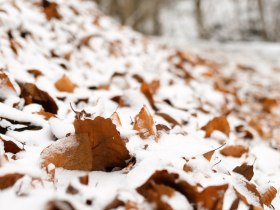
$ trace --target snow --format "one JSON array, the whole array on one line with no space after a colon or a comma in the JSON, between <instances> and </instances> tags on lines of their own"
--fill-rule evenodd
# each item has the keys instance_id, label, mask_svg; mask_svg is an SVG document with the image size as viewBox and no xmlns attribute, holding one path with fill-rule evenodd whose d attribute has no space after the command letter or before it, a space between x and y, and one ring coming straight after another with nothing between
<instances>
[{"instance_id":1,"label":"snow","mask_svg":"<svg viewBox=\"0 0 280 210\"><path fill-rule=\"evenodd\" d=\"M236 184L241 193L248 194L247 190L240 184L245 178L232 172L234 168L245 162L254 164L254 176L252 181L261 191L269 184L280 190L280 155L273 145L273 137L265 141L253 128L254 140L243 140L235 130L238 125L247 125L247 119L258 114L258 109L251 106L251 100L247 95L252 92L264 95L270 93L275 98L279 97L279 71L272 72L272 66L277 67L277 59L271 58L280 50L275 46L257 45L253 51L246 51L242 44L224 49L215 44L211 47L187 44L179 44L182 48L217 61L218 75L228 76L237 80L235 84L239 89L238 94L246 103L240 109L240 116L234 112L226 117L232 129L229 137L218 131L213 132L210 138L204 138L205 133L201 129L208 121L221 114L221 110L225 103L234 106L234 97L223 93L214 88L214 78L202 77L203 73L213 70L212 66L202 64L195 66L189 64L184 66L193 78L187 82L174 67L179 58L169 61L170 56L177 51L171 47L165 47L153 40L148 39L126 27L121 27L111 19L102 15L92 2L77 0L56 0L62 19L47 21L40 8L33 4L39 1L0 0L0 7L7 12L0 12L0 67L8 74L16 89L16 94L4 94L7 98L0 103L0 127L10 126L4 137L23 143L25 150L17 154L13 160L10 153L8 161L0 165L0 175L15 172L27 174L12 187L0 192L1 210L12 209L44 209L47 202L53 199L62 199L70 202L78 209L104 209L116 196L124 201L132 201L142 205L144 198L134 190L143 184L157 170L164 169L179 174L180 178L195 186L198 182L203 187L230 183L229 189L226 193L224 209L230 207L234 193L232 188ZM122 126L116 126L121 136L127 139L126 146L132 156L136 158L136 163L127 174L124 170L109 172L95 171L91 172L69 171L49 165L49 170L55 169L54 181L40 166L41 154L42 150L57 140L75 132L73 125L75 114L71 107L76 111L85 111L94 117L101 116L108 118L116 111L120 117ZM33 112L41 111L42 106L37 104L24 105L17 83L33 82L41 89L49 93L59 107L57 115L47 120ZM150 111L156 124L164 124L172 129L167 133L162 132L157 142L151 137L145 141L141 139L131 124L143 105ZM140 90L140 84L133 78L136 73L148 83L154 80L160 80L160 87L154 96L155 104L160 112L168 114L181 124L173 126L157 114ZM249 147L249 153L240 158L226 157L215 151L211 161L206 160L203 154L221 146L222 142L227 145L240 144ZM78 86L73 93L59 92L53 84L65 74ZM163 197L175 210L192 209L188 201L177 191L172 198ZM20 122L26 122L42 127L38 130L27 130L19 132L14 129L24 125L12 123L2 118ZM10 48L7 31L12 31L14 38L23 47L18 49L17 56ZM236 69L236 65L241 63L254 67L256 73L243 72ZM110 99L120 95L129 106L123 108ZM82 186L78 181L78 176L89 174L89 186ZM67 194L66 190L70 183L80 191L78 195ZM43 75L36 78L28 73L28 69L39 69ZM280 209L279 192L272 203L275 209ZM92 36L87 46L81 46L81 40L87 36ZM24 39L20 34L21 27L32 34ZM182 169L187 160L193 171L187 173ZM275 118L279 117L279 106L272 111ZM249 194L251 204L257 204L256 199ZM142 209L151 209L151 204L144 203ZM75 8L81 14L77 17L71 8ZM42 184L36 182L33 187L34 178L40 178ZM4 152L3 144L0 144L1 159ZM91 207L86 204L87 199L93 200ZM99 24L91 24L98 16ZM115 73L124 73L125 75L112 77ZM59 148L62 153L65 145L60 144ZM239 209L246 209L245 205L240 203ZM89 99L84 102L76 103L80 99ZM171 102L172 106L163 101L167 99ZM269 128L278 126L265 124ZM64 58L67 53L71 54L69 58ZM28 196L18 196L19 192ZM259 60L264 54L265 60ZM239 50L244 50L239 57ZM213 52L213 48L221 50Z\"/></svg>"}]
</instances>

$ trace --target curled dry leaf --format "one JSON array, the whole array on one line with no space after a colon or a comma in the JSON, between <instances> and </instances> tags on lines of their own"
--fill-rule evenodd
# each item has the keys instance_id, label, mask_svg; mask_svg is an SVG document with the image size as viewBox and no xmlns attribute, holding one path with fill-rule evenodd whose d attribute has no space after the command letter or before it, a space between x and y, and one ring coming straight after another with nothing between
<instances>
[{"instance_id":1,"label":"curled dry leaf","mask_svg":"<svg viewBox=\"0 0 280 210\"><path fill-rule=\"evenodd\" d=\"M92 166L91 170L110 170L115 167L120 167L122 168L126 166L126 160L130 159L129 153L126 147L124 142L121 138L117 130L115 125L112 123L111 119L105 119L101 117L97 117L93 120L89 119L83 120L76 119L74 123L75 131L76 135L86 135L89 140L91 145L92 155Z\"/></svg>"},{"instance_id":2,"label":"curled dry leaf","mask_svg":"<svg viewBox=\"0 0 280 210\"><path fill-rule=\"evenodd\" d=\"M156 130L155 126L154 121L146 106L143 106L139 113L135 118L133 129L138 131L140 136L142 139L146 139L150 137L151 136L155 136L156 140L157 138Z\"/></svg>"},{"instance_id":3,"label":"curled dry leaf","mask_svg":"<svg viewBox=\"0 0 280 210\"><path fill-rule=\"evenodd\" d=\"M238 158L242 156L243 154L248 153L249 149L241 145L230 145L225 147L221 150L220 151L221 154L225 156L229 156Z\"/></svg>"},{"instance_id":4,"label":"curled dry leaf","mask_svg":"<svg viewBox=\"0 0 280 210\"><path fill-rule=\"evenodd\" d=\"M220 117L216 117L210 121L204 126L201 128L206 132L205 137L207 138L211 136L212 132L215 132L213 131L217 130L224 133L227 136L229 136L230 131L230 127L228 122L226 118L227 117L221 116Z\"/></svg>"},{"instance_id":5,"label":"curled dry leaf","mask_svg":"<svg viewBox=\"0 0 280 210\"><path fill-rule=\"evenodd\" d=\"M76 210L72 204L68 201L64 200L52 200L54 201L49 201L46 206L45 210Z\"/></svg>"},{"instance_id":6,"label":"curled dry leaf","mask_svg":"<svg viewBox=\"0 0 280 210\"><path fill-rule=\"evenodd\" d=\"M277 190L272 186L271 185L261 197L261 199L263 203L264 204L268 206L270 206L272 201L275 199L277 192Z\"/></svg>"},{"instance_id":7,"label":"curled dry leaf","mask_svg":"<svg viewBox=\"0 0 280 210\"><path fill-rule=\"evenodd\" d=\"M55 82L55 85L56 89L62 92L65 92L72 93L76 87L76 85L65 75L63 75L60 79Z\"/></svg>"},{"instance_id":8,"label":"curled dry leaf","mask_svg":"<svg viewBox=\"0 0 280 210\"><path fill-rule=\"evenodd\" d=\"M241 166L237 166L237 167L233 169L233 172L235 172L242 175L243 176L249 181L251 180L254 175L254 169L253 165L248 165L245 163L244 162Z\"/></svg>"},{"instance_id":9,"label":"curled dry leaf","mask_svg":"<svg viewBox=\"0 0 280 210\"><path fill-rule=\"evenodd\" d=\"M0 176L0 190L3 190L13 186L17 181L18 180L24 176L24 174L16 173L9 173L11 174L7 174Z\"/></svg>"},{"instance_id":10,"label":"curled dry leaf","mask_svg":"<svg viewBox=\"0 0 280 210\"><path fill-rule=\"evenodd\" d=\"M90 171L92 168L92 158L91 143L88 138L87 134L80 134L78 135L73 135L59 140L49 146L43 150L41 154L42 162L42 167L47 168L49 164L53 164L57 167L61 167L70 170L81 170Z\"/></svg>"},{"instance_id":11,"label":"curled dry leaf","mask_svg":"<svg viewBox=\"0 0 280 210\"><path fill-rule=\"evenodd\" d=\"M30 83L26 83L22 85L21 86L21 98L22 96L25 100L25 102L26 104L37 103L41 105L43 105L42 106L46 112L49 112L57 115L58 107L53 98L46 92L39 89L35 84Z\"/></svg>"},{"instance_id":12,"label":"curled dry leaf","mask_svg":"<svg viewBox=\"0 0 280 210\"><path fill-rule=\"evenodd\" d=\"M4 146L4 150L5 152L9 152L13 154L17 154L17 153L22 151L24 150L23 145L19 142L15 143L15 142L11 140L5 139L1 136L0 137L0 141L2 141Z\"/></svg>"}]
</instances>

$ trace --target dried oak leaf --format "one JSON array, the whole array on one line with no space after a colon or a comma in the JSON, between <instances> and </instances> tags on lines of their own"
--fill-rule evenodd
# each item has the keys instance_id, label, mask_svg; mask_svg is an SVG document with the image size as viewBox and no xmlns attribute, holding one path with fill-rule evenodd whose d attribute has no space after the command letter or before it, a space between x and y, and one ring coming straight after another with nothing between
<instances>
[{"instance_id":1,"label":"dried oak leaf","mask_svg":"<svg viewBox=\"0 0 280 210\"><path fill-rule=\"evenodd\" d=\"M252 201L250 200L254 199L254 202L257 202L259 206L259 207L263 207L263 203L261 197L261 196L256 187L254 184L246 181L240 181L240 185L242 185L242 188L245 188L247 192L246 192L243 194L240 192L234 187L234 189L239 199L240 198L247 206L252 205L251 203Z\"/></svg>"},{"instance_id":2,"label":"dried oak leaf","mask_svg":"<svg viewBox=\"0 0 280 210\"><path fill-rule=\"evenodd\" d=\"M76 119L74 122L75 131L76 135L86 135L90 141L92 153L92 166L91 170L109 170L115 167L126 167L126 162L130 157L129 153L126 147L124 142L121 138L117 130L115 125L112 123L111 119L106 119L101 117L97 117L93 120L89 119L83 120Z\"/></svg>"},{"instance_id":3,"label":"dried oak leaf","mask_svg":"<svg viewBox=\"0 0 280 210\"><path fill-rule=\"evenodd\" d=\"M68 201L64 200L51 200L53 201L49 201L46 206L45 210L76 210L72 204Z\"/></svg>"},{"instance_id":4,"label":"dried oak leaf","mask_svg":"<svg viewBox=\"0 0 280 210\"><path fill-rule=\"evenodd\" d=\"M277 190L272 186L271 185L261 197L261 199L263 203L264 204L268 206L270 206L272 201L273 201L276 196L277 192Z\"/></svg>"},{"instance_id":5,"label":"dried oak leaf","mask_svg":"<svg viewBox=\"0 0 280 210\"><path fill-rule=\"evenodd\" d=\"M221 150L220 151L221 154L225 156L229 156L238 158L242 156L243 154L248 153L249 149L241 145L230 145L225 147Z\"/></svg>"},{"instance_id":6,"label":"dried oak leaf","mask_svg":"<svg viewBox=\"0 0 280 210\"><path fill-rule=\"evenodd\" d=\"M206 132L205 137L207 138L211 136L212 132L215 132L213 131L217 130L224 133L227 136L229 136L230 131L230 127L226 117L222 116L218 117L216 117L210 121L204 126L201 129L205 131Z\"/></svg>"},{"instance_id":7,"label":"dried oak leaf","mask_svg":"<svg viewBox=\"0 0 280 210\"><path fill-rule=\"evenodd\" d=\"M41 162L42 167L47 168L50 163L54 164L57 167L61 167L70 170L83 170L88 171L92 170L92 158L91 143L86 134L79 134L66 137L57 141L46 148L41 152L42 164Z\"/></svg>"},{"instance_id":8,"label":"dried oak leaf","mask_svg":"<svg viewBox=\"0 0 280 210\"><path fill-rule=\"evenodd\" d=\"M65 75L63 75L60 79L55 82L55 85L56 89L62 92L65 92L72 93L76 87L76 85Z\"/></svg>"},{"instance_id":9,"label":"dried oak leaf","mask_svg":"<svg viewBox=\"0 0 280 210\"><path fill-rule=\"evenodd\" d=\"M152 115L149 112L146 106L143 106L139 113L138 114L135 118L133 129L138 131L140 136L142 139L146 139L150 137L151 136L155 136L156 140L157 138L156 130L154 122Z\"/></svg>"},{"instance_id":10,"label":"dried oak leaf","mask_svg":"<svg viewBox=\"0 0 280 210\"><path fill-rule=\"evenodd\" d=\"M254 169L253 165L249 165L245 163L244 163L240 166L238 166L233 169L233 172L235 172L242 175L243 176L249 181L251 180L254 175Z\"/></svg>"},{"instance_id":11,"label":"dried oak leaf","mask_svg":"<svg viewBox=\"0 0 280 210\"><path fill-rule=\"evenodd\" d=\"M7 174L0 176L0 190L3 190L13 186L17 181L18 180L24 176L24 174L16 173L9 173L11 174Z\"/></svg>"},{"instance_id":12,"label":"dried oak leaf","mask_svg":"<svg viewBox=\"0 0 280 210\"><path fill-rule=\"evenodd\" d=\"M58 4L54 2L51 2L46 0L42 0L43 12L45 13L46 17L48 20L55 19L60 19L63 17L59 14L58 9Z\"/></svg>"},{"instance_id":13,"label":"dried oak leaf","mask_svg":"<svg viewBox=\"0 0 280 210\"><path fill-rule=\"evenodd\" d=\"M35 84L30 83L26 83L22 85L21 86L21 98L22 96L25 100L26 105L27 104L36 103L41 104L45 111L53 114L57 114L58 108L58 107L53 98L46 92L39 89Z\"/></svg>"},{"instance_id":14,"label":"dried oak leaf","mask_svg":"<svg viewBox=\"0 0 280 210\"><path fill-rule=\"evenodd\" d=\"M19 141L17 145L14 141L6 139L4 139L4 138L0 136L0 141L2 141L4 146L4 150L5 152L9 152L13 154L15 154L24 150L23 146Z\"/></svg>"}]
</instances>

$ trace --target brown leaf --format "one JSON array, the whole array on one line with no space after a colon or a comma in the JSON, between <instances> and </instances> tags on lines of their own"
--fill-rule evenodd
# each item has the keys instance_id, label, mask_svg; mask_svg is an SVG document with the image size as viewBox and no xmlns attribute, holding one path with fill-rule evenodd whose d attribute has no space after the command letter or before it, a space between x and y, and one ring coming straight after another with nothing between
<instances>
[{"instance_id":1,"label":"brown leaf","mask_svg":"<svg viewBox=\"0 0 280 210\"><path fill-rule=\"evenodd\" d=\"M150 85L144 82L141 85L141 91L145 96L149 102L151 106L154 110L158 110L156 106L155 107L155 103L153 97L153 91L150 86Z\"/></svg>"},{"instance_id":2,"label":"brown leaf","mask_svg":"<svg viewBox=\"0 0 280 210\"><path fill-rule=\"evenodd\" d=\"M6 139L5 139L0 136L0 141L2 141L4 146L4 151L7 152L11 152L9 153L15 154L24 150L23 146L19 141L17 145L15 142L14 142L10 140ZM19 143L22 146L18 146Z\"/></svg>"},{"instance_id":3,"label":"brown leaf","mask_svg":"<svg viewBox=\"0 0 280 210\"><path fill-rule=\"evenodd\" d=\"M72 93L76 87L76 85L65 75L63 75L60 79L55 82L55 85L56 89L62 92L65 92Z\"/></svg>"},{"instance_id":4,"label":"brown leaf","mask_svg":"<svg viewBox=\"0 0 280 210\"><path fill-rule=\"evenodd\" d=\"M43 75L43 74L40 70L36 69L29 69L27 72L31 74L36 78Z\"/></svg>"},{"instance_id":5,"label":"brown leaf","mask_svg":"<svg viewBox=\"0 0 280 210\"><path fill-rule=\"evenodd\" d=\"M58 108L53 98L46 92L39 89L35 84L30 83L26 83L22 85L21 86L21 98L22 96L25 100L26 105L27 104L36 103L41 104L46 112L51 112L49 113L57 114Z\"/></svg>"},{"instance_id":6,"label":"brown leaf","mask_svg":"<svg viewBox=\"0 0 280 210\"><path fill-rule=\"evenodd\" d=\"M135 118L133 129L138 131L140 136L142 139L146 139L150 137L151 136L155 136L155 138L157 138L156 135L154 121L146 106L143 106L139 113Z\"/></svg>"},{"instance_id":7,"label":"brown leaf","mask_svg":"<svg viewBox=\"0 0 280 210\"><path fill-rule=\"evenodd\" d=\"M48 20L55 19L60 19L63 17L59 14L58 9L58 4L54 2L51 2L46 0L42 0L43 11L45 14Z\"/></svg>"},{"instance_id":8,"label":"brown leaf","mask_svg":"<svg viewBox=\"0 0 280 210\"><path fill-rule=\"evenodd\" d=\"M48 202L46 207L45 210L76 210L76 208L74 208L74 207L70 202L63 200L52 200L54 201L50 201Z\"/></svg>"},{"instance_id":9,"label":"brown leaf","mask_svg":"<svg viewBox=\"0 0 280 210\"><path fill-rule=\"evenodd\" d=\"M45 120L49 120L51 118L56 116L52 113L43 111L38 111L40 112L34 112L34 114L37 114L43 116Z\"/></svg>"},{"instance_id":10,"label":"brown leaf","mask_svg":"<svg viewBox=\"0 0 280 210\"><path fill-rule=\"evenodd\" d=\"M197 195L196 202L198 205L203 207L203 209L210 210L222 210L223 208L223 203L224 195L228 187L228 184L223 184L225 185L214 186L210 186L206 188L201 192Z\"/></svg>"},{"instance_id":11,"label":"brown leaf","mask_svg":"<svg viewBox=\"0 0 280 210\"><path fill-rule=\"evenodd\" d=\"M89 177L90 176L87 175L79 177L79 180L82 185L88 185L89 183Z\"/></svg>"},{"instance_id":12,"label":"brown leaf","mask_svg":"<svg viewBox=\"0 0 280 210\"><path fill-rule=\"evenodd\" d=\"M238 158L242 156L243 154L248 153L248 148L243 147L245 146L239 145L230 145L225 147L221 150L220 151L221 154L225 156L230 156Z\"/></svg>"},{"instance_id":13,"label":"brown leaf","mask_svg":"<svg viewBox=\"0 0 280 210\"><path fill-rule=\"evenodd\" d=\"M42 166L47 168L50 163L54 164L57 167L61 167L70 170L83 170L88 171L92 170L92 158L91 143L88 138L87 134L76 134L78 135L73 135L59 140L49 146L43 150L41 154L42 162Z\"/></svg>"},{"instance_id":14,"label":"brown leaf","mask_svg":"<svg viewBox=\"0 0 280 210\"><path fill-rule=\"evenodd\" d=\"M262 202L266 205L269 206L271 205L271 203L274 199L276 197L277 191L273 186L270 186L267 190L261 197Z\"/></svg>"},{"instance_id":15,"label":"brown leaf","mask_svg":"<svg viewBox=\"0 0 280 210\"><path fill-rule=\"evenodd\" d=\"M169 115L165 113L159 112L156 113L156 114L163 118L165 120L173 125L173 126L181 124Z\"/></svg>"},{"instance_id":16,"label":"brown leaf","mask_svg":"<svg viewBox=\"0 0 280 210\"><path fill-rule=\"evenodd\" d=\"M203 125L202 130L206 131L205 137L207 138L211 136L212 132L215 132L213 131L217 130L224 133L225 135L229 136L230 131L230 127L228 122L226 118L227 117L221 116L220 117L216 117L210 121L204 126Z\"/></svg>"},{"instance_id":17,"label":"brown leaf","mask_svg":"<svg viewBox=\"0 0 280 210\"><path fill-rule=\"evenodd\" d=\"M243 176L249 181L251 180L254 175L254 169L253 165L248 165L245 163L244 162L241 166L237 166L237 167L233 169L233 172L235 172L242 175Z\"/></svg>"},{"instance_id":18,"label":"brown leaf","mask_svg":"<svg viewBox=\"0 0 280 210\"><path fill-rule=\"evenodd\" d=\"M263 109L265 112L269 112L270 113L272 109L278 105L278 104L276 99L268 98L262 98L261 101L263 108Z\"/></svg>"},{"instance_id":19,"label":"brown leaf","mask_svg":"<svg viewBox=\"0 0 280 210\"><path fill-rule=\"evenodd\" d=\"M185 163L183 167L183 170L186 172L192 172L193 170L191 166L189 165L187 164L189 163Z\"/></svg>"},{"instance_id":20,"label":"brown leaf","mask_svg":"<svg viewBox=\"0 0 280 210\"><path fill-rule=\"evenodd\" d=\"M224 143L223 145L222 145L219 147L215 149L210 151L203 154L204 158L205 158L209 161L211 161L211 159L215 151L219 149L225 145Z\"/></svg>"},{"instance_id":21,"label":"brown leaf","mask_svg":"<svg viewBox=\"0 0 280 210\"><path fill-rule=\"evenodd\" d=\"M261 196L256 187L254 184L246 181L242 181L239 183L245 187L247 191L246 195L241 194L234 186L235 193L236 192L238 197L247 205L249 206L250 204L250 200L248 201L253 194L257 199L260 207L263 207L263 202L262 204Z\"/></svg>"},{"instance_id":22,"label":"brown leaf","mask_svg":"<svg viewBox=\"0 0 280 210\"><path fill-rule=\"evenodd\" d=\"M236 198L233 202L229 210L238 210L238 208L240 200L239 198Z\"/></svg>"},{"instance_id":23,"label":"brown leaf","mask_svg":"<svg viewBox=\"0 0 280 210\"><path fill-rule=\"evenodd\" d=\"M14 93L16 93L16 90L9 78L5 73L0 73L0 89L1 93L3 90L3 92L10 91ZM0 96L1 98L1 94Z\"/></svg>"},{"instance_id":24,"label":"brown leaf","mask_svg":"<svg viewBox=\"0 0 280 210\"><path fill-rule=\"evenodd\" d=\"M116 126L112 123L111 119L105 119L101 117L97 117L93 120L89 119L83 120L76 119L74 124L76 135L82 134L87 136L90 142L92 151L92 166L91 170L109 170L115 167L126 167L126 161L130 158L128 150L127 150L124 142L121 138L120 135L116 129Z\"/></svg>"},{"instance_id":25,"label":"brown leaf","mask_svg":"<svg viewBox=\"0 0 280 210\"><path fill-rule=\"evenodd\" d=\"M11 174L7 174L0 176L0 190L3 190L13 186L17 181L18 180L24 176L23 174L17 173L9 173Z\"/></svg>"}]
</instances>

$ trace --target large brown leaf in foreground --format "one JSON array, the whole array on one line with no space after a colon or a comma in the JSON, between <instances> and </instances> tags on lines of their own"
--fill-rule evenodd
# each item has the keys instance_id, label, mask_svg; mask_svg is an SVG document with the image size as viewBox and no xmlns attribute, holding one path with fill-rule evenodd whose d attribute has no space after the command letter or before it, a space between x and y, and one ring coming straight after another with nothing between
<instances>
[{"instance_id":1,"label":"large brown leaf in foreground","mask_svg":"<svg viewBox=\"0 0 280 210\"><path fill-rule=\"evenodd\" d=\"M42 151L41 156L43 160L42 167L47 167L51 163L57 167L61 167L70 170L83 170L90 171L92 168L92 156L91 145L87 135L73 135L75 136L70 136L59 140L54 143Z\"/></svg>"},{"instance_id":2,"label":"large brown leaf in foreground","mask_svg":"<svg viewBox=\"0 0 280 210\"><path fill-rule=\"evenodd\" d=\"M226 118L227 117L221 116L220 117L216 117L210 121L204 126L201 128L206 132L205 136L206 138L210 137L212 133L216 130L222 132L227 136L229 136L230 131L230 127L228 122Z\"/></svg>"},{"instance_id":3,"label":"large brown leaf in foreground","mask_svg":"<svg viewBox=\"0 0 280 210\"><path fill-rule=\"evenodd\" d=\"M83 120L78 120L80 119L75 120L74 124L76 135L86 135L90 141L92 152L92 166L91 170L109 170L115 167L126 167L126 161L130 158L128 150L127 150L124 142L121 138L117 130L116 131L116 126L112 123L111 119L105 119L101 117L97 117L93 120L89 119Z\"/></svg>"},{"instance_id":4,"label":"large brown leaf in foreground","mask_svg":"<svg viewBox=\"0 0 280 210\"><path fill-rule=\"evenodd\" d=\"M43 105L42 106L46 112L51 112L49 113L57 114L58 108L53 98L46 92L39 89L35 84L30 83L26 83L21 86L21 98L22 96L25 100L25 102L26 104L37 103L41 105Z\"/></svg>"}]
</instances>

